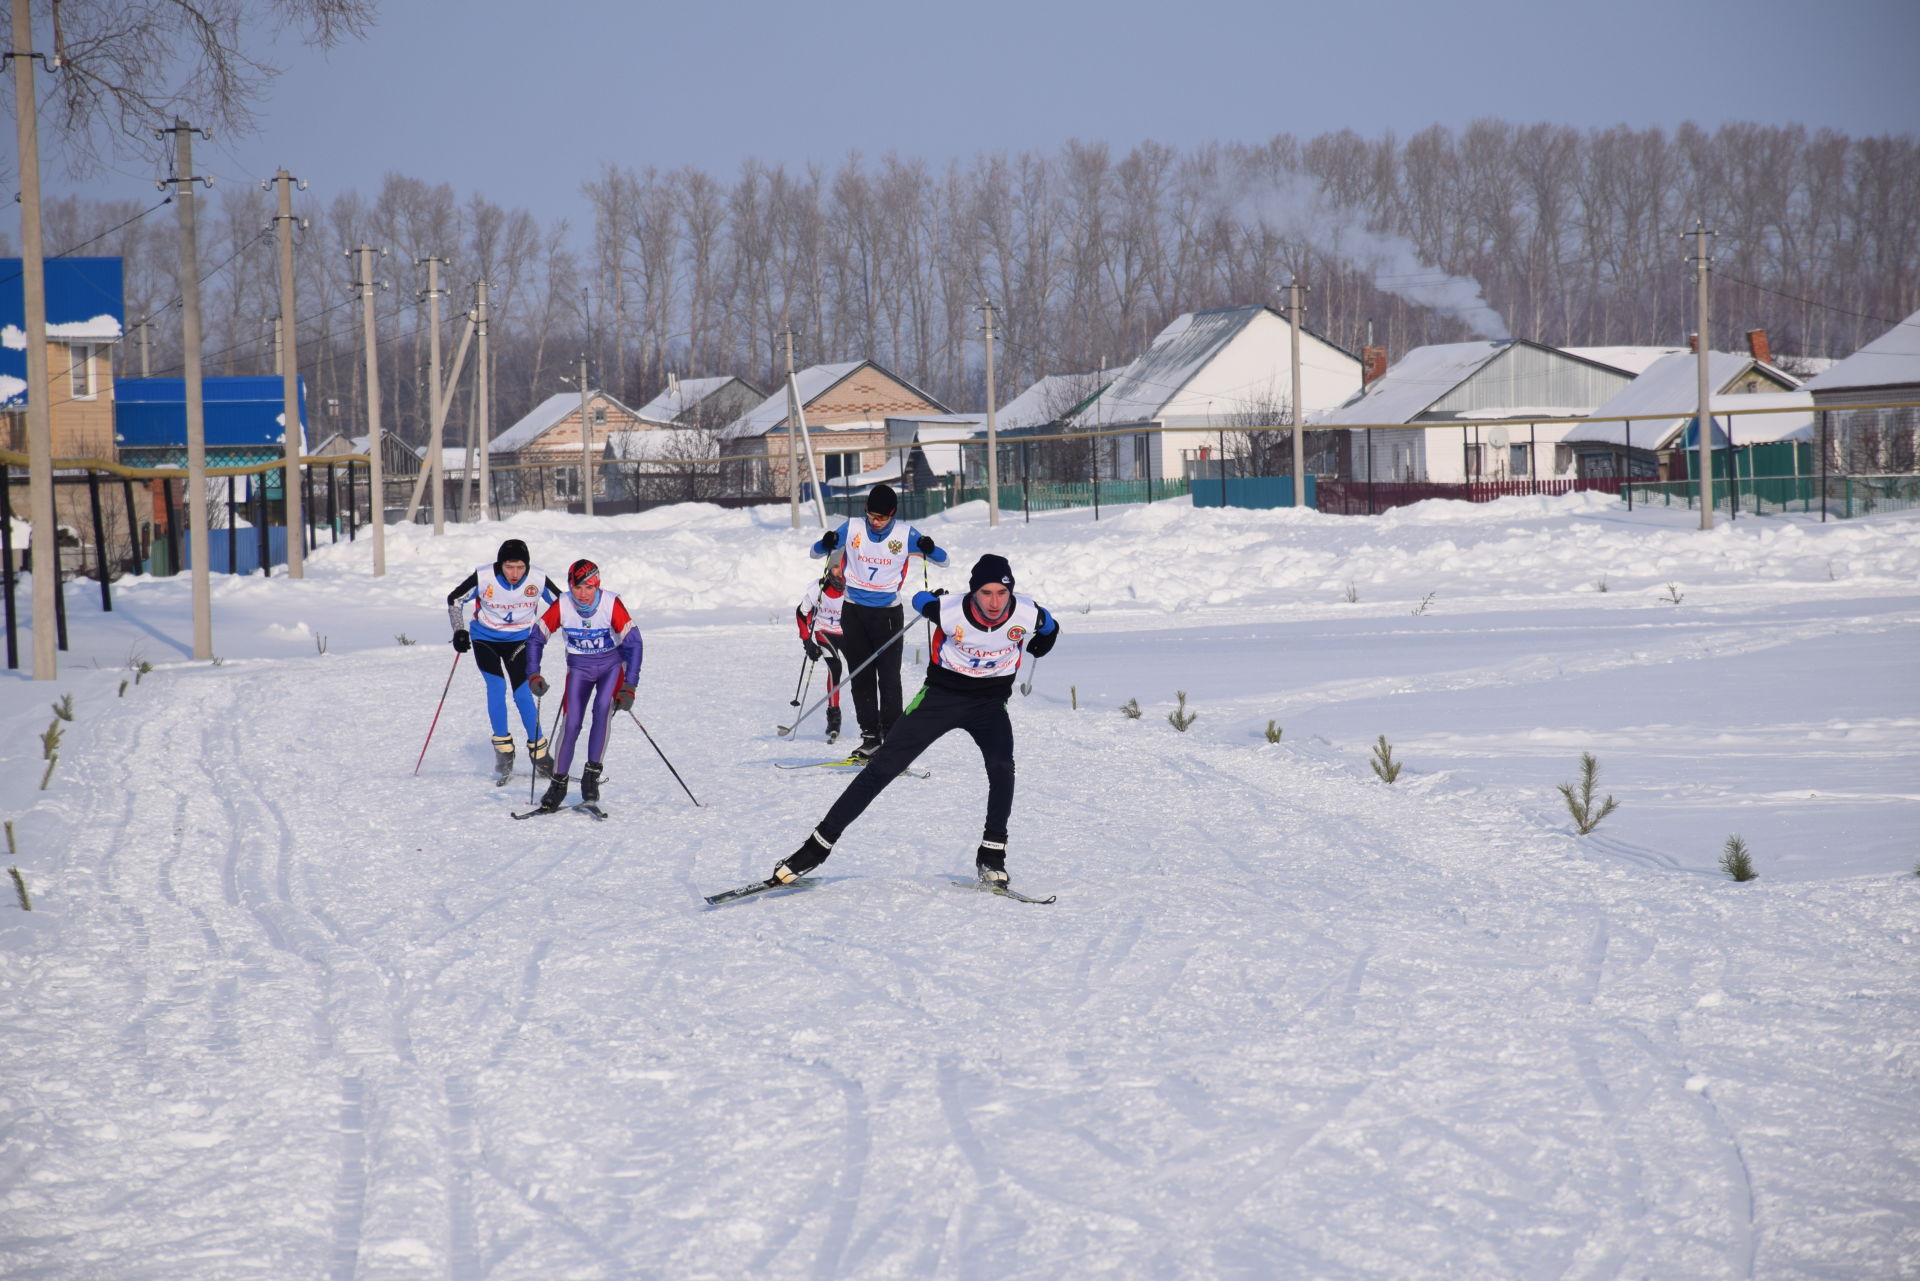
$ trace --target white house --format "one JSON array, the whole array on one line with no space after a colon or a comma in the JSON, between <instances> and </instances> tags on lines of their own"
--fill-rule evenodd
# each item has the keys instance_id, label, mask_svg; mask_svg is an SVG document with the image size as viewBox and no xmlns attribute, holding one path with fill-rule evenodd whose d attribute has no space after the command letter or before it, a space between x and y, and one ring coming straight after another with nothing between
<instances>
[{"instance_id":1,"label":"white house","mask_svg":"<svg viewBox=\"0 0 1920 1281\"><path fill-rule=\"evenodd\" d=\"M1111 380L1074 419L1076 427L1105 430L1158 424L1160 435L1121 436L1114 454L1117 478L1177 476L1190 473L1198 456L1217 447L1219 427L1281 426L1290 420L1292 324L1277 309L1262 304L1182 314L1162 330L1139 358L1113 374ZM1300 337L1303 409L1309 414L1345 402L1361 384L1359 358L1302 326Z\"/></svg>"},{"instance_id":2,"label":"white house","mask_svg":"<svg viewBox=\"0 0 1920 1281\"><path fill-rule=\"evenodd\" d=\"M1346 403L1310 421L1315 428L1346 428L1354 435L1350 475L1355 479L1452 483L1571 474L1572 458L1556 448L1572 424L1634 381L1629 370L1530 341L1506 339L1416 347Z\"/></svg>"},{"instance_id":3,"label":"white house","mask_svg":"<svg viewBox=\"0 0 1920 1281\"><path fill-rule=\"evenodd\" d=\"M667 386L657 395L635 411L638 418L651 427L667 427L717 429L730 423L762 401L766 395L737 375L685 379L669 374Z\"/></svg>"},{"instance_id":4,"label":"white house","mask_svg":"<svg viewBox=\"0 0 1920 1281\"><path fill-rule=\"evenodd\" d=\"M1698 357L1681 350L1657 360L1628 385L1593 410L1592 419L1569 427L1563 437L1580 477L1629 476L1634 479L1677 478L1688 474L1684 466L1662 465L1661 457L1692 446L1690 427L1698 411ZM1771 443L1811 432L1812 400L1792 376L1749 354L1713 351L1707 353L1714 447L1723 447L1730 437L1738 445Z\"/></svg>"}]
</instances>

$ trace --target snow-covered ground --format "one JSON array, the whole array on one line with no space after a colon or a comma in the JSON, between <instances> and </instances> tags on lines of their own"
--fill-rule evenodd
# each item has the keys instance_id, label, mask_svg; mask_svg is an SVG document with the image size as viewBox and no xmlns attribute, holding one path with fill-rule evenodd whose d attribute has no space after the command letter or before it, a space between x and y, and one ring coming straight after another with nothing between
<instances>
[{"instance_id":1,"label":"snow-covered ground","mask_svg":"<svg viewBox=\"0 0 1920 1281\"><path fill-rule=\"evenodd\" d=\"M699 895L763 875L820 816L847 776L771 766L827 756L815 721L783 741L800 657L790 618L810 564L785 515L685 508L603 520L537 515L433 538L395 530L385 580L370 580L368 543L322 548L304 580L216 579L214 665L191 662L186 579L123 581L108 616L84 584L68 588L73 647L55 684L0 678L0 797L36 911L0 908L0 1269L7 1277L108 1279L810 1277L1895 1277L1920 1275L1920 645L1920 518L1742 520L1703 535L1688 514L1576 498L1421 505L1372 519L1154 506L987 525L977 504L927 524L956 560L934 582L958 588L980 551L1001 551L1066 632L1012 708L1021 763L1009 861L1016 885L1060 899L1038 908L949 889L969 869L985 788L970 744L943 741L846 834L816 891L704 911ZM606 824L573 814L514 824L526 784L493 790L479 680L464 660L418 778L412 768L453 660L441 597L511 533L551 572L591 555L643 619L648 649L638 712L705 807L695 808L629 721L609 747ZM1622 808L1582 838L1556 792L1587 750ZM73 692L51 786L39 792L49 701ZM1715 865L1729 834L1748 841L1761 879L1735 885ZM1366 764L1383 733L1406 771L1389 787ZM1199 719L1182 735L1165 718L1181 689Z\"/></svg>"}]
</instances>

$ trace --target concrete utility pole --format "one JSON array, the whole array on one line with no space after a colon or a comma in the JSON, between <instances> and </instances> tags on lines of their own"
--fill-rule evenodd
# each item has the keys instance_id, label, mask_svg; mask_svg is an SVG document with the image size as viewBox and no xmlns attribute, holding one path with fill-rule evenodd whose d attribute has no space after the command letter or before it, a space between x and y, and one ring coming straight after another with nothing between
<instances>
[{"instance_id":1,"label":"concrete utility pole","mask_svg":"<svg viewBox=\"0 0 1920 1281\"><path fill-rule=\"evenodd\" d=\"M800 527L798 492L799 477L798 426L800 415L793 359L793 347L794 331L789 327L784 331L788 400L787 431L789 446L790 527L796 529Z\"/></svg>"},{"instance_id":2,"label":"concrete utility pole","mask_svg":"<svg viewBox=\"0 0 1920 1281\"><path fill-rule=\"evenodd\" d=\"M173 128L156 131L156 138L172 134L175 141L175 198L179 211L181 253L182 340L187 424L189 543L195 659L212 659L213 651L210 597L210 556L206 475L202 343L194 183L200 181L192 172L191 138L194 133L211 136L176 119Z\"/></svg>"},{"instance_id":3,"label":"concrete utility pole","mask_svg":"<svg viewBox=\"0 0 1920 1281\"><path fill-rule=\"evenodd\" d=\"M301 459L304 441L299 399L293 242L294 221L291 208L292 176L282 167L271 181L278 189L278 212L276 218L279 246L280 310L276 325L276 357L282 379L284 456L283 487L289 578L303 579L306 529L301 472Z\"/></svg>"},{"instance_id":4,"label":"concrete utility pole","mask_svg":"<svg viewBox=\"0 0 1920 1281\"><path fill-rule=\"evenodd\" d=\"M384 537L385 518L383 450L381 428L381 408L375 320L375 283L373 277L373 247L363 243L347 253L358 256L359 274L354 284L361 291L368 415L370 510L373 541L373 574L377 577L385 575Z\"/></svg>"},{"instance_id":5,"label":"concrete utility pole","mask_svg":"<svg viewBox=\"0 0 1920 1281\"><path fill-rule=\"evenodd\" d=\"M1698 221L1693 233L1697 291L1697 394L1698 400L1696 469L1700 496L1700 529L1713 529L1713 491L1711 467L1711 390L1709 359L1709 272L1711 260L1707 250L1707 237L1717 234L1704 228L1704 221Z\"/></svg>"},{"instance_id":6,"label":"concrete utility pole","mask_svg":"<svg viewBox=\"0 0 1920 1281\"><path fill-rule=\"evenodd\" d=\"M429 399L430 415L429 456L423 464L422 472L432 489L431 498L434 536L444 534L443 427L439 396L441 363L440 299L444 292L439 287L439 267L449 260L431 256L416 260L416 265L427 264L429 276L426 298L429 304Z\"/></svg>"},{"instance_id":7,"label":"concrete utility pole","mask_svg":"<svg viewBox=\"0 0 1920 1281\"><path fill-rule=\"evenodd\" d=\"M139 342L142 379L150 377L150 365L149 338L151 326L151 317L143 317L136 324L139 331Z\"/></svg>"},{"instance_id":8,"label":"concrete utility pole","mask_svg":"<svg viewBox=\"0 0 1920 1281\"><path fill-rule=\"evenodd\" d=\"M594 516L594 509L592 439L592 425L590 417L590 398L587 377L587 358L584 352L579 356L579 388L581 404L583 511L586 516Z\"/></svg>"},{"instance_id":9,"label":"concrete utility pole","mask_svg":"<svg viewBox=\"0 0 1920 1281\"><path fill-rule=\"evenodd\" d=\"M12 50L5 55L15 74L16 123L21 189L22 280L28 387L26 397L30 497L29 512L33 533L34 572L32 578L34 680L56 680L58 639L56 607L59 555L53 479L51 425L51 383L46 338L44 254L33 59L48 56L33 53L29 0L12 0Z\"/></svg>"},{"instance_id":10,"label":"concrete utility pole","mask_svg":"<svg viewBox=\"0 0 1920 1281\"><path fill-rule=\"evenodd\" d=\"M1300 342L1303 288L1295 278L1289 284L1289 308L1291 387L1293 506L1297 509L1304 508L1306 502L1304 466L1304 418L1302 408L1302 380Z\"/></svg>"},{"instance_id":11,"label":"concrete utility pole","mask_svg":"<svg viewBox=\"0 0 1920 1281\"><path fill-rule=\"evenodd\" d=\"M994 338L994 317L996 309L989 298L985 298L980 308L984 316L986 395L986 414L988 449L986 475L988 494L990 527L997 527L999 523L997 448L997 435L995 415Z\"/></svg>"},{"instance_id":12,"label":"concrete utility pole","mask_svg":"<svg viewBox=\"0 0 1920 1281\"><path fill-rule=\"evenodd\" d=\"M476 283L477 372L476 402L478 449L478 520L485 521L488 517L490 494L490 477L489 454L490 449L489 354L488 348L489 318L489 282L483 278Z\"/></svg>"}]
</instances>

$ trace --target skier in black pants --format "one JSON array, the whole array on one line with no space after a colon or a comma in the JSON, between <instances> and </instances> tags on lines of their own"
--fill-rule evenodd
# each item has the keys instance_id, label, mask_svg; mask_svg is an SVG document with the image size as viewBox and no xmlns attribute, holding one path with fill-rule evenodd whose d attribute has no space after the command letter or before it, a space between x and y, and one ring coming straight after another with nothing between
<instances>
[{"instance_id":1,"label":"skier in black pants","mask_svg":"<svg viewBox=\"0 0 1920 1281\"><path fill-rule=\"evenodd\" d=\"M845 548L846 602L842 612L843 638L839 647L850 668L857 669L871 657L875 660L852 680L855 711L863 740L850 756L859 761L870 759L901 713L899 634L904 624L897 599L915 554L944 566L949 554L915 526L896 523L897 497L892 487L881 483L869 491L864 521L847 520L822 535L809 552L816 560Z\"/></svg>"},{"instance_id":2,"label":"skier in black pants","mask_svg":"<svg viewBox=\"0 0 1920 1281\"><path fill-rule=\"evenodd\" d=\"M935 624L933 651L924 686L861 773L849 785L800 848L776 866L770 879L788 884L821 865L846 827L921 753L944 734L957 729L969 734L981 750L988 778L987 814L976 858L976 875L988 886L1006 887L1005 851L1015 778L1012 730L1006 707L1023 655L1039 658L1051 649L1060 633L1055 619L1028 596L1013 594L1014 576L1006 559L989 553L974 565L967 595L957 599L941 592L920 592L914 598L915 610Z\"/></svg>"}]
</instances>

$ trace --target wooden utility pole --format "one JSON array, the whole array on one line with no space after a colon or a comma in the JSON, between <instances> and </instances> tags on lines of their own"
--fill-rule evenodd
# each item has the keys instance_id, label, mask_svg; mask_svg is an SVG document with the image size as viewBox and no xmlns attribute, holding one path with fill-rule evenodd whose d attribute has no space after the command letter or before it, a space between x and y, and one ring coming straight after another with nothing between
<instances>
[{"instance_id":1,"label":"wooden utility pole","mask_svg":"<svg viewBox=\"0 0 1920 1281\"><path fill-rule=\"evenodd\" d=\"M33 61L47 56L33 53L29 0L12 0L12 50L5 56L15 72L16 124L21 190L22 277L27 373L26 411L29 461L30 517L33 533L33 656L35 680L56 680L58 639L56 593L59 589L59 553L53 479L50 405L51 385L46 338L45 276L35 88Z\"/></svg>"},{"instance_id":2,"label":"wooden utility pole","mask_svg":"<svg viewBox=\"0 0 1920 1281\"><path fill-rule=\"evenodd\" d=\"M300 406L297 349L293 239L294 221L291 208L292 176L282 167L271 181L278 189L278 212L275 220L278 231L280 294L280 309L276 324L276 357L282 379L284 460L283 490L289 578L303 579L306 531L301 468L304 439Z\"/></svg>"},{"instance_id":3,"label":"wooden utility pole","mask_svg":"<svg viewBox=\"0 0 1920 1281\"><path fill-rule=\"evenodd\" d=\"M1289 285L1289 316L1291 379L1292 457L1293 487L1292 502L1296 510L1305 507L1304 444L1304 417L1302 409L1302 379L1300 343L1303 286L1294 278Z\"/></svg>"},{"instance_id":4,"label":"wooden utility pole","mask_svg":"<svg viewBox=\"0 0 1920 1281\"><path fill-rule=\"evenodd\" d=\"M202 342L194 182L202 181L192 171L191 136L198 131L177 119L171 129L155 131L158 138L172 133L175 143L175 192L180 227L183 364L185 387L188 475L189 546L195 659L213 659L210 595L210 549L206 476Z\"/></svg>"},{"instance_id":5,"label":"wooden utility pole","mask_svg":"<svg viewBox=\"0 0 1920 1281\"><path fill-rule=\"evenodd\" d=\"M996 309L989 298L983 300L980 310L984 316L986 395L986 415L988 450L986 472L990 527L997 527L999 523L997 448L997 435L995 415L994 338L994 317Z\"/></svg>"},{"instance_id":6,"label":"wooden utility pole","mask_svg":"<svg viewBox=\"0 0 1920 1281\"><path fill-rule=\"evenodd\" d=\"M592 425L590 417L590 398L587 377L587 357L583 350L579 358L579 387L581 406L583 513L588 516L594 515L592 439Z\"/></svg>"},{"instance_id":7,"label":"wooden utility pole","mask_svg":"<svg viewBox=\"0 0 1920 1281\"><path fill-rule=\"evenodd\" d=\"M1698 221L1693 236L1697 292L1697 339L1696 343L1698 416L1696 422L1696 470L1700 500L1700 529L1707 530L1714 528L1711 437L1712 430L1709 323L1709 272L1711 260L1707 250L1707 238L1715 233L1705 228L1704 221Z\"/></svg>"},{"instance_id":8,"label":"wooden utility pole","mask_svg":"<svg viewBox=\"0 0 1920 1281\"><path fill-rule=\"evenodd\" d=\"M476 401L478 448L479 507L478 520L487 520L490 500L490 448L489 319L489 282L483 278L476 283L477 378Z\"/></svg>"},{"instance_id":9,"label":"wooden utility pole","mask_svg":"<svg viewBox=\"0 0 1920 1281\"><path fill-rule=\"evenodd\" d=\"M385 521L384 471L375 315L375 283L373 277L373 247L363 243L350 253L358 256L359 272L354 285L361 291L368 420L370 509L373 541L373 573L376 577L385 575L384 539Z\"/></svg>"},{"instance_id":10,"label":"wooden utility pole","mask_svg":"<svg viewBox=\"0 0 1920 1281\"><path fill-rule=\"evenodd\" d=\"M448 260L438 257L417 259L415 264L425 263L428 268L428 287L426 294L429 306L429 403L430 411L429 456L423 463L422 474L432 490L431 499L434 536L444 534L443 438L444 419L440 399L441 362L440 299L443 293L439 286L439 267Z\"/></svg>"}]
</instances>

